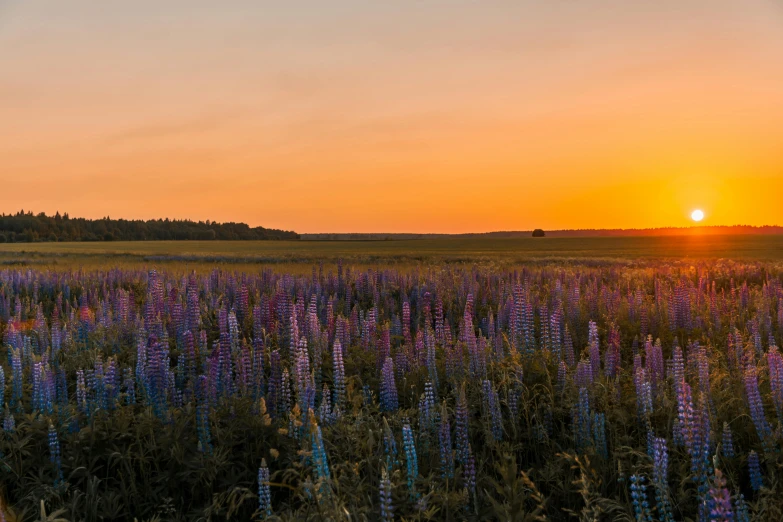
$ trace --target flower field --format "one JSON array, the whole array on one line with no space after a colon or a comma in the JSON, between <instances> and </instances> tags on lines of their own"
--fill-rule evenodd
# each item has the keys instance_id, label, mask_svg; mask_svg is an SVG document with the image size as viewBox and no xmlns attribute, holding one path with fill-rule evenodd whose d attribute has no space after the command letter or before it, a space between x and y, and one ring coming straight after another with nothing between
<instances>
[{"instance_id":1,"label":"flower field","mask_svg":"<svg viewBox=\"0 0 783 522\"><path fill-rule=\"evenodd\" d=\"M231 266L190 273L167 265L159 270L8 267L0 271L0 403L3 407L0 435L0 520L517 520L738 521L783 519L781 471L783 464L783 266L765 261L607 261L547 260L510 266L492 263L419 265L409 269L356 267L344 262L286 274L284 267L235 270Z\"/></svg>"}]
</instances>

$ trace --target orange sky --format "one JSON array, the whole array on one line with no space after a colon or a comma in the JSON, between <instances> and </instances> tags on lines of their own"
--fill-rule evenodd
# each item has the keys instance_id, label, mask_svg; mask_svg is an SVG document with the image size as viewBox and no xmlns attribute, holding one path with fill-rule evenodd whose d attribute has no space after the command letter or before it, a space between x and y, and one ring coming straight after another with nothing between
<instances>
[{"instance_id":1,"label":"orange sky","mask_svg":"<svg viewBox=\"0 0 783 522\"><path fill-rule=\"evenodd\" d=\"M459 232L543 228L626 228L688 225L693 208L705 210L705 225L783 224L783 6L776 0L689 0L646 2L579 0L466 0L372 2L353 0L271 2L185 0L114 2L83 0L0 0L0 212L61 210L74 216L143 218L164 217L227 220L299 231Z\"/></svg>"}]
</instances>

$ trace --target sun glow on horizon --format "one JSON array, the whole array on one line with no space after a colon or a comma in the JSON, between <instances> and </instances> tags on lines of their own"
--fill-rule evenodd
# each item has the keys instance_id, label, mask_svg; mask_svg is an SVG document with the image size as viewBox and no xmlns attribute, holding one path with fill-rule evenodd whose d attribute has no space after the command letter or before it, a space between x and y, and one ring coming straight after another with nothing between
<instances>
[{"instance_id":1,"label":"sun glow on horizon","mask_svg":"<svg viewBox=\"0 0 783 522\"><path fill-rule=\"evenodd\" d=\"M696 222L701 222L704 218L704 212L699 209L695 209L691 214L691 219Z\"/></svg>"}]
</instances>

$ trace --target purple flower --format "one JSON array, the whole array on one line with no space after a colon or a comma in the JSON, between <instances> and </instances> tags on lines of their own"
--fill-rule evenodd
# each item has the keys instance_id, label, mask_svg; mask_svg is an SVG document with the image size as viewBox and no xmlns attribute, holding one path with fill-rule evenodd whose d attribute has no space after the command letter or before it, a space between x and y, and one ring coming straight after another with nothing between
<instances>
[{"instance_id":1,"label":"purple flower","mask_svg":"<svg viewBox=\"0 0 783 522\"><path fill-rule=\"evenodd\" d=\"M729 491L726 488L726 482L720 470L716 469L715 473L709 493L709 520L719 522L733 522L734 518Z\"/></svg>"},{"instance_id":2,"label":"purple flower","mask_svg":"<svg viewBox=\"0 0 783 522\"><path fill-rule=\"evenodd\" d=\"M403 427L402 431L403 435L403 447L406 459L406 473L409 492L412 499L418 498L418 494L415 489L415 484L418 477L418 459L412 431L410 425L406 423Z\"/></svg>"},{"instance_id":3,"label":"purple flower","mask_svg":"<svg viewBox=\"0 0 783 522\"><path fill-rule=\"evenodd\" d=\"M454 453L452 448L451 435L451 430L445 401L441 410L440 423L438 435L440 455L441 477L447 479L454 477Z\"/></svg>"},{"instance_id":4,"label":"purple flower","mask_svg":"<svg viewBox=\"0 0 783 522\"><path fill-rule=\"evenodd\" d=\"M388 522L393 521L394 517L394 510L392 500L392 487L387 470L382 468L382 476L379 489L380 502L381 520Z\"/></svg>"},{"instance_id":5,"label":"purple flower","mask_svg":"<svg viewBox=\"0 0 783 522\"><path fill-rule=\"evenodd\" d=\"M395 411L398 407L398 400L397 389L394 374L394 367L391 357L387 357L382 370L380 397L380 405L382 411Z\"/></svg>"},{"instance_id":6,"label":"purple flower","mask_svg":"<svg viewBox=\"0 0 783 522\"><path fill-rule=\"evenodd\" d=\"M54 487L57 488L63 484L63 477L61 453L61 449L59 439L57 432L52 424L50 423L48 433L48 442L51 462L55 468L55 474Z\"/></svg>"},{"instance_id":7,"label":"purple flower","mask_svg":"<svg viewBox=\"0 0 783 522\"><path fill-rule=\"evenodd\" d=\"M345 374L343 358L343 350L339 339L334 341L333 356L333 371L334 393L334 403L336 407L343 407L345 404Z\"/></svg>"},{"instance_id":8,"label":"purple flower","mask_svg":"<svg viewBox=\"0 0 783 522\"><path fill-rule=\"evenodd\" d=\"M748 466L751 485L754 492L758 492L763 486L763 479L758 455L755 451L751 450L748 456Z\"/></svg>"},{"instance_id":9,"label":"purple flower","mask_svg":"<svg viewBox=\"0 0 783 522\"><path fill-rule=\"evenodd\" d=\"M271 504L270 473L265 459L263 459L258 471L258 486L259 510L262 514L262 516L271 516L272 513Z\"/></svg>"},{"instance_id":10,"label":"purple flower","mask_svg":"<svg viewBox=\"0 0 783 522\"><path fill-rule=\"evenodd\" d=\"M768 439L772 435L772 430L767 422L759 389L756 366L750 363L744 373L744 380L747 399L752 419L758 436L761 441L766 444Z\"/></svg>"},{"instance_id":11,"label":"purple flower","mask_svg":"<svg viewBox=\"0 0 783 522\"><path fill-rule=\"evenodd\" d=\"M665 522L671 522L673 518L671 506L669 498L668 473L668 452L666 439L662 438L653 438L653 483L658 511L660 515L661 520Z\"/></svg>"}]
</instances>

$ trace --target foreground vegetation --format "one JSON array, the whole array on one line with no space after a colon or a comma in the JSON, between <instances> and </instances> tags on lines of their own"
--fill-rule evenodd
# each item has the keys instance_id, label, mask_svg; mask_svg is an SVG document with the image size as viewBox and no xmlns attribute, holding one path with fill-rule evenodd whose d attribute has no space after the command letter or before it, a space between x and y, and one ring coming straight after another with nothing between
<instances>
[{"instance_id":1,"label":"foreground vegetation","mask_svg":"<svg viewBox=\"0 0 783 522\"><path fill-rule=\"evenodd\" d=\"M465 520L781 520L780 479L783 403L783 271L772 263L715 261L624 263L567 261L507 267L448 265L400 271L315 266L307 275L222 270L184 275L179 270L0 270L0 403L5 405L0 442L0 520L66 519L71 520Z\"/></svg>"}]
</instances>

